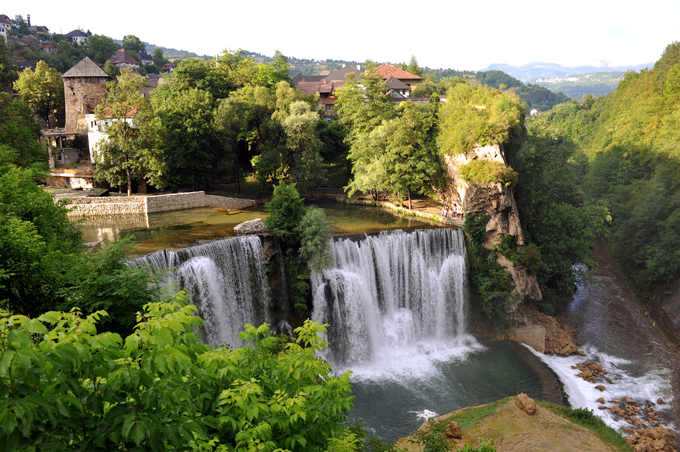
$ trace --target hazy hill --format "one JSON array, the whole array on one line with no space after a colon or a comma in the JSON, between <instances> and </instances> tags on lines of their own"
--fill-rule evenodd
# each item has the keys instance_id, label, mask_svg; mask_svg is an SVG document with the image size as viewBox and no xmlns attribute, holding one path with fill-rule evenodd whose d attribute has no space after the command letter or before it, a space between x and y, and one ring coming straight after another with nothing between
<instances>
[{"instance_id":1,"label":"hazy hill","mask_svg":"<svg viewBox=\"0 0 680 452\"><path fill-rule=\"evenodd\" d=\"M624 78L625 72L598 72L580 75L575 75L567 77L539 78L528 82L530 83L537 84L554 92L562 92L573 99L582 100L583 96L587 94L591 94L595 96L604 95L616 90L619 83Z\"/></svg>"},{"instance_id":2,"label":"hazy hill","mask_svg":"<svg viewBox=\"0 0 680 452\"><path fill-rule=\"evenodd\" d=\"M544 78L550 78L565 77L604 72L624 72L628 70L633 70L638 71L642 69L653 67L654 63L649 63L627 66L609 66L606 64L598 66L594 65L569 67L553 63L536 62L521 66L515 66L504 64L492 64L483 71L500 70L526 83L532 80Z\"/></svg>"}]
</instances>

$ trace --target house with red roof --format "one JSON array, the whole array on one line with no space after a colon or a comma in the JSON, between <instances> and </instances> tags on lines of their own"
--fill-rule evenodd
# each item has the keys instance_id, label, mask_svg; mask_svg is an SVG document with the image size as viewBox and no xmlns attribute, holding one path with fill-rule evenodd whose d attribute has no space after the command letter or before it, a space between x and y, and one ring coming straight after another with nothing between
<instances>
[{"instance_id":1,"label":"house with red roof","mask_svg":"<svg viewBox=\"0 0 680 452\"><path fill-rule=\"evenodd\" d=\"M124 49L119 49L110 59L111 64L121 69L127 68L135 72L139 72L140 63L131 55Z\"/></svg>"},{"instance_id":2,"label":"house with red roof","mask_svg":"<svg viewBox=\"0 0 680 452\"><path fill-rule=\"evenodd\" d=\"M397 90L399 95L403 95L407 98L422 79L422 77L416 75L389 64L384 64L377 68L377 70L380 75L386 82L389 80L388 87L392 90ZM404 90L403 85L409 87L409 92L405 94L401 94ZM390 82L394 87L390 86ZM397 81L402 83L397 84Z\"/></svg>"}]
</instances>

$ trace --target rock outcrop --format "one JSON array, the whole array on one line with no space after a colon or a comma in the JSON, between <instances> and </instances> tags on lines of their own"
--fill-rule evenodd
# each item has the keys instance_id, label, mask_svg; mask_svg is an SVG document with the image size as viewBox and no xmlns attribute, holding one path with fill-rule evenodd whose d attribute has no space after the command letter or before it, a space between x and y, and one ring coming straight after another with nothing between
<instances>
[{"instance_id":1,"label":"rock outcrop","mask_svg":"<svg viewBox=\"0 0 680 452\"><path fill-rule=\"evenodd\" d=\"M234 234L260 234L269 233L273 232L265 225L263 217L258 219L252 220L241 223L234 227Z\"/></svg>"},{"instance_id":2,"label":"rock outcrop","mask_svg":"<svg viewBox=\"0 0 680 452\"><path fill-rule=\"evenodd\" d=\"M483 185L472 185L463 180L460 174L460 167L472 161L478 159L497 162L507 165L506 161L500 146L496 144L482 147L476 147L470 152L447 158L446 163L446 170L450 181L444 196L451 202L456 202L464 207L466 215L475 214L490 215L486 228L487 240L484 246L488 249L500 243L502 236L513 236L518 246L524 245L524 239L517 209L512 189L499 183L491 183ZM526 268L515 264L504 257L499 255L497 262L506 268L512 278L515 285L513 295L506 305L506 311L510 314L514 312L524 299L529 299L537 301L542 299L540 288L535 274L529 273Z\"/></svg>"},{"instance_id":3,"label":"rock outcrop","mask_svg":"<svg viewBox=\"0 0 680 452\"><path fill-rule=\"evenodd\" d=\"M535 414L536 410L536 402L524 393L520 393L515 400L517 406L522 410L528 414L531 415Z\"/></svg>"}]
</instances>

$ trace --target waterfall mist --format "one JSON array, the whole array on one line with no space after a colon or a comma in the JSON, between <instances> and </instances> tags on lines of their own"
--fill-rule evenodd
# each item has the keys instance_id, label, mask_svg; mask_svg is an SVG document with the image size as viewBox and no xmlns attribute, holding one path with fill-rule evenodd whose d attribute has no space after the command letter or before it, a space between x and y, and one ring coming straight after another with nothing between
<instances>
[{"instance_id":1,"label":"waterfall mist","mask_svg":"<svg viewBox=\"0 0 680 452\"><path fill-rule=\"evenodd\" d=\"M139 265L150 265L153 271L172 269L165 277L165 284L177 283L180 289L187 290L198 309L204 324L203 341L215 346L227 343L234 348L245 344L238 339L238 333L243 330L246 323L257 325L270 321L271 298L269 292L262 245L258 236L243 236L220 240L197 246L176 251L164 250L136 259L132 264Z\"/></svg>"},{"instance_id":2,"label":"waterfall mist","mask_svg":"<svg viewBox=\"0 0 680 452\"><path fill-rule=\"evenodd\" d=\"M387 371L402 362L412 372L419 367L423 369L431 364L412 362L425 356L432 358L448 356L469 350L474 340L465 334L465 320L467 269L464 235L459 229L419 229L409 233L402 231L383 232L376 236L369 236L362 240L339 239L332 242L333 268L312 275L313 309L312 320L329 324L327 332L330 348L325 356L334 366L351 367L356 372L366 366Z\"/></svg>"}]
</instances>

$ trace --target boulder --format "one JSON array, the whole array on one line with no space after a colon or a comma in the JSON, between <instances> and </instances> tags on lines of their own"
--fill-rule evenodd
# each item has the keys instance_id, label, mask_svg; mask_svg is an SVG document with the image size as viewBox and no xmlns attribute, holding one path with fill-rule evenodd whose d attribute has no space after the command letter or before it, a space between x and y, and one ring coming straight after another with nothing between
<instances>
[{"instance_id":1,"label":"boulder","mask_svg":"<svg viewBox=\"0 0 680 452\"><path fill-rule=\"evenodd\" d=\"M452 421L447 427L445 433L448 438L453 439L462 439L462 431L458 423L454 421Z\"/></svg>"},{"instance_id":2,"label":"boulder","mask_svg":"<svg viewBox=\"0 0 680 452\"><path fill-rule=\"evenodd\" d=\"M266 227L263 218L248 221L241 223L234 228L234 234L252 234L271 233L272 231Z\"/></svg>"},{"instance_id":3,"label":"boulder","mask_svg":"<svg viewBox=\"0 0 680 452\"><path fill-rule=\"evenodd\" d=\"M536 404L534 400L530 398L524 393L520 393L516 399L516 405L521 409L527 413L527 414L532 415L536 412Z\"/></svg>"},{"instance_id":4,"label":"boulder","mask_svg":"<svg viewBox=\"0 0 680 452\"><path fill-rule=\"evenodd\" d=\"M602 398L598 398L597 401L599 403L604 404L605 402L604 398L600 397Z\"/></svg>"},{"instance_id":5,"label":"boulder","mask_svg":"<svg viewBox=\"0 0 680 452\"><path fill-rule=\"evenodd\" d=\"M606 387L603 385L597 385L595 388L601 391L606 391Z\"/></svg>"},{"instance_id":6,"label":"boulder","mask_svg":"<svg viewBox=\"0 0 680 452\"><path fill-rule=\"evenodd\" d=\"M661 405L665 404L664 400L662 398L658 398L657 400L657 404Z\"/></svg>"}]
</instances>

